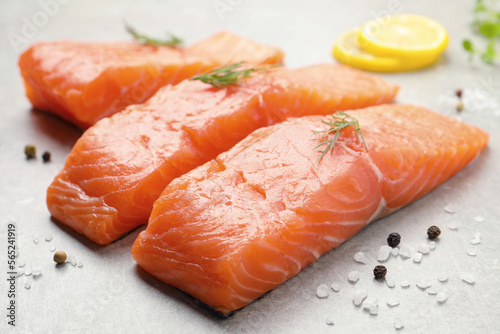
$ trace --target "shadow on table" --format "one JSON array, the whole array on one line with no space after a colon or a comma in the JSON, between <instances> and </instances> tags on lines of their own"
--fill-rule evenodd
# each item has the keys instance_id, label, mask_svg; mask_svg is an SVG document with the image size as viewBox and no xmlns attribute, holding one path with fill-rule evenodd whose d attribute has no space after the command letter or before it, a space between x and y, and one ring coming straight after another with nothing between
<instances>
[{"instance_id":1,"label":"shadow on table","mask_svg":"<svg viewBox=\"0 0 500 334\"><path fill-rule=\"evenodd\" d=\"M138 265L136 265L135 270L138 277L145 283L154 288L169 298L188 306L198 313L214 323L222 323L226 319L230 318L233 313L226 315L224 315L179 289L165 283L153 276Z\"/></svg>"},{"instance_id":2,"label":"shadow on table","mask_svg":"<svg viewBox=\"0 0 500 334\"><path fill-rule=\"evenodd\" d=\"M30 113L30 119L31 123L36 130L48 136L56 142L58 142L64 145L68 145L72 147L83 132L82 130L56 116L35 108L31 108Z\"/></svg>"},{"instance_id":3,"label":"shadow on table","mask_svg":"<svg viewBox=\"0 0 500 334\"><path fill-rule=\"evenodd\" d=\"M96 243L89 239L84 235L77 232L70 227L60 222L52 216L50 219L54 224L77 242L84 246L88 249L97 252L104 256L118 252L123 251L130 252L130 248L140 232L145 229L146 225L142 225L127 233L111 243L106 245L101 245Z\"/></svg>"}]
</instances>

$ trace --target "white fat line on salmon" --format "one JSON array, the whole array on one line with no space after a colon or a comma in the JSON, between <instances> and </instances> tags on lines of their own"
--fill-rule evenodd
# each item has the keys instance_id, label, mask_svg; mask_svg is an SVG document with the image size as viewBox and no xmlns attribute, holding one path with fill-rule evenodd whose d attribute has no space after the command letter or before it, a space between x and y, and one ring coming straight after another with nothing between
<instances>
[{"instance_id":1,"label":"white fat line on salmon","mask_svg":"<svg viewBox=\"0 0 500 334\"><path fill-rule=\"evenodd\" d=\"M317 251L309 249L304 247L304 245L297 243L296 243L289 241L291 240L285 239L288 244L293 245L297 248L301 249L308 253L309 253L315 257L317 259L322 255L317 252ZM298 234L294 234L294 236L296 235Z\"/></svg>"},{"instance_id":2,"label":"white fat line on salmon","mask_svg":"<svg viewBox=\"0 0 500 334\"><path fill-rule=\"evenodd\" d=\"M265 106L265 102L264 102L262 94L258 94L259 104L260 107L264 107Z\"/></svg>"},{"instance_id":3,"label":"white fat line on salmon","mask_svg":"<svg viewBox=\"0 0 500 334\"><path fill-rule=\"evenodd\" d=\"M332 236L328 235L324 235L312 232L310 232L300 231L302 232L294 233L295 236L309 236L313 238L311 239L315 239L319 238L332 242L338 242L340 243L344 241L345 240L338 239Z\"/></svg>"},{"instance_id":4,"label":"white fat line on salmon","mask_svg":"<svg viewBox=\"0 0 500 334\"><path fill-rule=\"evenodd\" d=\"M454 169L455 168L447 168L453 159L448 158L447 160L446 158L446 164L443 166L442 171L439 175L440 176L446 171L450 174L452 174ZM436 176L433 181L431 188L432 190L437 185L441 178ZM457 148L453 148L452 147L450 156L452 156L456 157L458 152ZM445 155L443 153L442 156L439 162L441 162L444 158L445 160ZM446 153L450 152L449 148ZM417 193L421 190L422 186L418 191ZM458 159L455 159L457 162L458 163Z\"/></svg>"},{"instance_id":5,"label":"white fat line on salmon","mask_svg":"<svg viewBox=\"0 0 500 334\"><path fill-rule=\"evenodd\" d=\"M348 226L363 225L365 224L365 220L358 220L354 221L339 221L335 222L331 221L315 222L314 225L320 225L339 226ZM355 211L359 211L361 210L357 210Z\"/></svg>"},{"instance_id":6,"label":"white fat line on salmon","mask_svg":"<svg viewBox=\"0 0 500 334\"><path fill-rule=\"evenodd\" d=\"M417 178L416 177L414 182L398 194L399 195L393 199L397 199L406 194L408 190L412 188L415 183L420 182L420 186L417 191L413 190L413 194L410 198L410 202L414 201L417 198L421 196L421 191L424 187L428 187L428 189L433 189L438 186L438 182L442 179L437 176L432 179L425 179L425 176L427 176L427 173L424 174L424 169L422 168ZM451 175L455 174L451 170L446 168L449 164L452 159L447 159L446 163L443 167L442 171L449 170ZM459 163L458 159L457 162L452 170L454 170ZM424 180L420 181L421 177L424 176ZM456 153L458 151L455 149L452 150ZM432 183L429 188L429 182L433 182ZM443 157L439 160L441 161L445 158ZM441 173L439 176L443 175ZM448 175L447 179L450 177Z\"/></svg>"},{"instance_id":7,"label":"white fat line on salmon","mask_svg":"<svg viewBox=\"0 0 500 334\"><path fill-rule=\"evenodd\" d=\"M342 244L346 239L339 239L331 236L325 235L327 236L320 236L325 240L331 242L338 245Z\"/></svg>"},{"instance_id":8,"label":"white fat line on salmon","mask_svg":"<svg viewBox=\"0 0 500 334\"><path fill-rule=\"evenodd\" d=\"M296 273L300 272L302 268L302 264L299 261L288 254L283 253L277 249L273 247L266 242L267 243L261 243L262 247L265 247L276 253L280 256L285 258L296 264L298 268L295 272Z\"/></svg>"},{"instance_id":9,"label":"white fat line on salmon","mask_svg":"<svg viewBox=\"0 0 500 334\"><path fill-rule=\"evenodd\" d=\"M367 154L365 154L363 158L372 169L374 173L377 177L379 182L380 182L385 179L384 178L383 174L373 161L370 156L368 152Z\"/></svg>"},{"instance_id":10,"label":"white fat line on salmon","mask_svg":"<svg viewBox=\"0 0 500 334\"><path fill-rule=\"evenodd\" d=\"M268 264L262 264L262 267L266 269L269 272L276 272L284 274L286 276L293 274L291 273L293 272L284 270L277 266L275 266ZM279 283L278 283L276 284L281 284Z\"/></svg>"},{"instance_id":11,"label":"white fat line on salmon","mask_svg":"<svg viewBox=\"0 0 500 334\"><path fill-rule=\"evenodd\" d=\"M232 270L231 273L232 279L233 277L233 282L243 290L246 291L251 292L255 292L259 293L262 292L262 289L258 289L252 288L246 285L243 285L238 278L239 274L237 277L235 270ZM234 269L240 268L248 277L253 278L257 281L258 279L250 275L244 266L244 264L240 262L239 266ZM277 283L269 282L262 282L274 285Z\"/></svg>"},{"instance_id":12,"label":"white fat line on salmon","mask_svg":"<svg viewBox=\"0 0 500 334\"><path fill-rule=\"evenodd\" d=\"M392 198L392 202L396 201L400 198L406 195L407 192L412 188L414 184L418 182L422 176L426 177L428 173L423 173L427 170L423 168L421 168L418 173L415 177L411 177L415 180L414 181L413 183L409 183L407 187L403 189L399 190L398 194ZM404 177L399 180L394 180L388 183L396 184L402 182L404 182L403 183L407 181ZM424 181L421 186L425 185L426 182ZM417 195L418 192L413 193Z\"/></svg>"},{"instance_id":13,"label":"white fat line on salmon","mask_svg":"<svg viewBox=\"0 0 500 334\"><path fill-rule=\"evenodd\" d=\"M392 212L393 211L387 208L387 204L385 199L382 195L377 209L367 221L366 224L367 225L375 220L376 220L385 216Z\"/></svg>"},{"instance_id":14,"label":"white fat line on salmon","mask_svg":"<svg viewBox=\"0 0 500 334\"><path fill-rule=\"evenodd\" d=\"M424 169L421 169L419 174L415 177L414 182L408 185L405 189L399 190L398 195L393 198L392 201L396 201L402 197L404 197L408 192L413 193L412 198L412 199L419 194L420 190L425 186L426 186L429 181L429 180L424 178L427 176L427 173L424 173ZM415 184L419 182L422 177L425 179L421 182L418 190L412 190L412 188Z\"/></svg>"},{"instance_id":15,"label":"white fat line on salmon","mask_svg":"<svg viewBox=\"0 0 500 334\"><path fill-rule=\"evenodd\" d=\"M279 281L276 282L270 281L265 280L257 277L249 273L244 263L241 263L240 266L244 274L246 274L246 276L250 278L260 282L274 285L278 284L278 285L282 283ZM261 291L259 290L251 290L254 291ZM263 264L262 267L264 266Z\"/></svg>"}]
</instances>

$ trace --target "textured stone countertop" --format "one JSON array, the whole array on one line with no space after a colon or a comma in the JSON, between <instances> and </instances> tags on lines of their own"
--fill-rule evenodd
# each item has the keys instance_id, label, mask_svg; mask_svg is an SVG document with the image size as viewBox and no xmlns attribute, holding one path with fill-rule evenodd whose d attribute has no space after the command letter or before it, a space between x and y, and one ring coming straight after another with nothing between
<instances>
[{"instance_id":1,"label":"textured stone countertop","mask_svg":"<svg viewBox=\"0 0 500 334\"><path fill-rule=\"evenodd\" d=\"M16 328L9 327L5 315L1 316L0 333L349 333L396 333L393 323L398 317L404 325L401 333L500 333L500 73L499 66L486 66L477 61L470 65L461 47L462 38L470 36L473 1L412 1L408 0L320 1L207 0L203 1L115 0L45 0L35 1L1 0L0 5L0 206L2 214L0 229L1 260L0 307L7 315L7 234L9 219L15 221L19 254L17 261L42 269L42 276L20 276L16 285ZM119 40L128 38L123 28L124 19L144 31L161 33L167 30L184 37L189 44L223 28L281 48L286 52L286 64L291 67L333 61L330 54L335 35L370 19L391 12L405 12L426 15L442 23L450 32L450 45L438 65L418 72L383 75L386 79L402 86L396 101L421 105L457 118L455 89L462 88L465 109L459 116L465 121L482 127L491 134L489 146L476 161L430 194L388 217L373 223L338 248L328 253L302 272L265 296L226 319L216 317L182 292L164 284L137 266L130 254L130 247L141 228L107 247L98 246L67 228L51 221L45 202L45 190L63 164L80 132L60 119L30 109L16 63L20 52L36 41L64 39L87 40ZM420 264L394 256L386 264L397 284L393 289L372 279L372 269L377 263L377 252L389 233L397 230L413 252L426 240L426 229L437 224L443 231L435 250L424 256ZM373 316L354 305L352 299L355 289L364 289L379 302L378 316ZM52 261L51 245L74 255L83 267L67 265L57 269ZM35 143L39 151L49 150L52 154L52 163L25 160L23 150L27 143ZM322 300L315 296L319 284L339 284L341 290ZM442 291L446 289L449 299L441 305L428 290ZM348 272L359 271L361 277L355 285L348 282ZM359 251L366 253L367 265L357 263L353 257ZM425 292L415 284L427 279L433 285ZM475 278L475 285L466 284L461 278L470 272ZM476 231L481 233L481 244L470 243ZM445 213L444 206L454 205L456 214ZM389 307L386 302L394 298L399 300L399 306ZM449 276L446 284L436 280L440 274ZM330 315L336 324L330 327L324 322ZM13 35L22 36L18 43L10 43ZM402 289L401 283L407 280L412 285ZM449 224L457 224L458 230L448 229ZM45 240L46 235L53 235L50 243Z\"/></svg>"}]
</instances>

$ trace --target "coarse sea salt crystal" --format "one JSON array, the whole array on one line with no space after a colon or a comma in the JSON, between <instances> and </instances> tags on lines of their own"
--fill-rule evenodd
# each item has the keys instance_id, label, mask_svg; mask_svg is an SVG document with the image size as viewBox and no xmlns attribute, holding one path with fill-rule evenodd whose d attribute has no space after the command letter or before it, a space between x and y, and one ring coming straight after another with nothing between
<instances>
[{"instance_id":1,"label":"coarse sea salt crystal","mask_svg":"<svg viewBox=\"0 0 500 334\"><path fill-rule=\"evenodd\" d=\"M423 243L421 244L420 244L418 248L418 252L422 253L423 254L428 254L430 250L430 248L428 244Z\"/></svg>"},{"instance_id":2,"label":"coarse sea salt crystal","mask_svg":"<svg viewBox=\"0 0 500 334\"><path fill-rule=\"evenodd\" d=\"M327 316L327 317L325 321L327 325L332 326L334 325L334 320L332 316Z\"/></svg>"},{"instance_id":3,"label":"coarse sea salt crystal","mask_svg":"<svg viewBox=\"0 0 500 334\"><path fill-rule=\"evenodd\" d=\"M18 267L22 268L23 267L25 266L25 261L19 261Z\"/></svg>"},{"instance_id":4,"label":"coarse sea salt crystal","mask_svg":"<svg viewBox=\"0 0 500 334\"><path fill-rule=\"evenodd\" d=\"M391 254L392 255L396 257L399 255L399 248L397 247L393 248L392 247Z\"/></svg>"},{"instance_id":5,"label":"coarse sea salt crystal","mask_svg":"<svg viewBox=\"0 0 500 334\"><path fill-rule=\"evenodd\" d=\"M436 242L432 241L428 244L430 250L435 250L436 246Z\"/></svg>"},{"instance_id":6,"label":"coarse sea salt crystal","mask_svg":"<svg viewBox=\"0 0 500 334\"><path fill-rule=\"evenodd\" d=\"M50 242L53 238L52 234L47 234L45 237L45 241L48 242Z\"/></svg>"},{"instance_id":7,"label":"coarse sea salt crystal","mask_svg":"<svg viewBox=\"0 0 500 334\"><path fill-rule=\"evenodd\" d=\"M449 204L444 207L444 211L448 213L453 214L456 212L455 209L455 207L451 204Z\"/></svg>"},{"instance_id":8,"label":"coarse sea salt crystal","mask_svg":"<svg viewBox=\"0 0 500 334\"><path fill-rule=\"evenodd\" d=\"M367 298L367 294L366 290L360 289L359 289L355 291L353 297L353 302L356 306L360 306L363 301Z\"/></svg>"},{"instance_id":9,"label":"coarse sea salt crystal","mask_svg":"<svg viewBox=\"0 0 500 334\"><path fill-rule=\"evenodd\" d=\"M396 330L399 330L403 328L404 326L402 320L398 318L395 318L394 321L394 326Z\"/></svg>"},{"instance_id":10,"label":"coarse sea salt crystal","mask_svg":"<svg viewBox=\"0 0 500 334\"><path fill-rule=\"evenodd\" d=\"M448 299L448 295L444 292L441 292L437 294L436 298L439 303L443 303Z\"/></svg>"},{"instance_id":11,"label":"coarse sea salt crystal","mask_svg":"<svg viewBox=\"0 0 500 334\"><path fill-rule=\"evenodd\" d=\"M407 288L411 286L409 285L411 285L409 281L406 280L401 282L401 287L403 288Z\"/></svg>"},{"instance_id":12,"label":"coarse sea salt crystal","mask_svg":"<svg viewBox=\"0 0 500 334\"><path fill-rule=\"evenodd\" d=\"M444 273L440 273L442 274L439 274L438 279L440 282L444 282L448 281L448 275Z\"/></svg>"},{"instance_id":13,"label":"coarse sea salt crystal","mask_svg":"<svg viewBox=\"0 0 500 334\"><path fill-rule=\"evenodd\" d=\"M413 261L416 263L420 263L422 259L422 253L418 252L414 254L413 257Z\"/></svg>"},{"instance_id":14,"label":"coarse sea salt crystal","mask_svg":"<svg viewBox=\"0 0 500 334\"><path fill-rule=\"evenodd\" d=\"M385 279L386 284L389 288L393 288L395 285L395 279L391 276L386 276Z\"/></svg>"},{"instance_id":15,"label":"coarse sea salt crystal","mask_svg":"<svg viewBox=\"0 0 500 334\"><path fill-rule=\"evenodd\" d=\"M423 290L427 289L427 288L431 287L431 283L430 282L423 280L419 280L421 281L418 281L416 285L417 285L417 287Z\"/></svg>"},{"instance_id":16,"label":"coarse sea salt crystal","mask_svg":"<svg viewBox=\"0 0 500 334\"><path fill-rule=\"evenodd\" d=\"M462 276L462 280L469 284L473 285L474 283L475 285L475 278L472 274L468 273L467 273Z\"/></svg>"},{"instance_id":17,"label":"coarse sea salt crystal","mask_svg":"<svg viewBox=\"0 0 500 334\"><path fill-rule=\"evenodd\" d=\"M394 298L390 298L387 302L387 305L391 307L395 307L399 305L399 301L398 299L393 297Z\"/></svg>"},{"instance_id":18,"label":"coarse sea salt crystal","mask_svg":"<svg viewBox=\"0 0 500 334\"><path fill-rule=\"evenodd\" d=\"M364 310L368 310L373 306L377 306L378 304L378 299L374 297L367 297L363 303L363 308Z\"/></svg>"},{"instance_id":19,"label":"coarse sea salt crystal","mask_svg":"<svg viewBox=\"0 0 500 334\"><path fill-rule=\"evenodd\" d=\"M363 305L363 309L369 311L370 314L373 315L377 315L378 313L378 299L373 297L369 297L364 301Z\"/></svg>"},{"instance_id":20,"label":"coarse sea salt crystal","mask_svg":"<svg viewBox=\"0 0 500 334\"><path fill-rule=\"evenodd\" d=\"M411 258L411 251L409 247L405 245L401 245L399 250L399 254L403 259L407 259Z\"/></svg>"},{"instance_id":21,"label":"coarse sea salt crystal","mask_svg":"<svg viewBox=\"0 0 500 334\"><path fill-rule=\"evenodd\" d=\"M25 270L24 268L24 273L26 276L30 276L32 273L31 267L30 266L26 266Z\"/></svg>"},{"instance_id":22,"label":"coarse sea salt crystal","mask_svg":"<svg viewBox=\"0 0 500 334\"><path fill-rule=\"evenodd\" d=\"M32 269L32 273L34 277L37 276L41 275L42 273L42 268L38 266L34 266Z\"/></svg>"},{"instance_id":23,"label":"coarse sea salt crystal","mask_svg":"<svg viewBox=\"0 0 500 334\"><path fill-rule=\"evenodd\" d=\"M25 282L24 286L26 289L30 289L31 287L31 283L29 282Z\"/></svg>"},{"instance_id":24,"label":"coarse sea salt crystal","mask_svg":"<svg viewBox=\"0 0 500 334\"><path fill-rule=\"evenodd\" d=\"M481 243L480 236L481 238L481 234L480 232L476 232L474 235L474 238L469 242L474 245L479 244Z\"/></svg>"},{"instance_id":25,"label":"coarse sea salt crystal","mask_svg":"<svg viewBox=\"0 0 500 334\"><path fill-rule=\"evenodd\" d=\"M391 247L387 245L384 245L379 248L377 259L379 262L383 262L387 260L389 258L392 247Z\"/></svg>"},{"instance_id":26,"label":"coarse sea salt crystal","mask_svg":"<svg viewBox=\"0 0 500 334\"><path fill-rule=\"evenodd\" d=\"M471 249L466 253L470 256L476 256L477 254L476 250L472 249Z\"/></svg>"},{"instance_id":27,"label":"coarse sea salt crystal","mask_svg":"<svg viewBox=\"0 0 500 334\"><path fill-rule=\"evenodd\" d=\"M457 230L458 228L458 224L455 222L450 222L452 223L448 224L448 228L451 230Z\"/></svg>"},{"instance_id":28,"label":"coarse sea salt crystal","mask_svg":"<svg viewBox=\"0 0 500 334\"><path fill-rule=\"evenodd\" d=\"M39 241L38 237L35 237L33 240L34 243L37 244L39 243Z\"/></svg>"},{"instance_id":29,"label":"coarse sea salt crystal","mask_svg":"<svg viewBox=\"0 0 500 334\"><path fill-rule=\"evenodd\" d=\"M69 262L71 265L76 266L77 260L76 262L76 257L73 255L68 255L66 262Z\"/></svg>"},{"instance_id":30,"label":"coarse sea salt crystal","mask_svg":"<svg viewBox=\"0 0 500 334\"><path fill-rule=\"evenodd\" d=\"M50 250L52 252L54 252L56 249L55 245L51 245Z\"/></svg>"},{"instance_id":31,"label":"coarse sea salt crystal","mask_svg":"<svg viewBox=\"0 0 500 334\"><path fill-rule=\"evenodd\" d=\"M362 264L366 264L366 257L364 253L362 252L357 252L354 256L355 261Z\"/></svg>"},{"instance_id":32,"label":"coarse sea salt crystal","mask_svg":"<svg viewBox=\"0 0 500 334\"><path fill-rule=\"evenodd\" d=\"M355 283L359 280L360 276L360 272L358 271L352 271L348 274L348 278L349 282L354 283Z\"/></svg>"},{"instance_id":33,"label":"coarse sea salt crystal","mask_svg":"<svg viewBox=\"0 0 500 334\"><path fill-rule=\"evenodd\" d=\"M340 285L336 283L332 283L331 286L332 290L336 292L338 292L340 289Z\"/></svg>"},{"instance_id":34,"label":"coarse sea salt crystal","mask_svg":"<svg viewBox=\"0 0 500 334\"><path fill-rule=\"evenodd\" d=\"M83 267L83 262L82 261L78 261L77 265L79 268Z\"/></svg>"},{"instance_id":35,"label":"coarse sea salt crystal","mask_svg":"<svg viewBox=\"0 0 500 334\"><path fill-rule=\"evenodd\" d=\"M433 289L430 289L427 291L429 295L437 295L438 293L439 292Z\"/></svg>"},{"instance_id":36,"label":"coarse sea salt crystal","mask_svg":"<svg viewBox=\"0 0 500 334\"><path fill-rule=\"evenodd\" d=\"M484 217L480 216L476 216L475 218L474 216L474 221L478 223L480 223L484 222Z\"/></svg>"},{"instance_id":37,"label":"coarse sea salt crystal","mask_svg":"<svg viewBox=\"0 0 500 334\"><path fill-rule=\"evenodd\" d=\"M317 289L316 294L318 298L327 298L329 294L329 289L327 285L325 284L320 284Z\"/></svg>"},{"instance_id":38,"label":"coarse sea salt crystal","mask_svg":"<svg viewBox=\"0 0 500 334\"><path fill-rule=\"evenodd\" d=\"M18 277L22 276L24 273L24 269L22 268L18 268L20 267L16 268L16 272L15 276Z\"/></svg>"}]
</instances>

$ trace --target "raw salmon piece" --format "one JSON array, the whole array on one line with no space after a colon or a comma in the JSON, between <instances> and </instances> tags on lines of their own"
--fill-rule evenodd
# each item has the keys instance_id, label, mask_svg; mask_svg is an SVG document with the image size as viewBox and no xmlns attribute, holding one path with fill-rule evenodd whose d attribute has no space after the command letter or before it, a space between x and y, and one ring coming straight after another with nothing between
<instances>
[{"instance_id":1,"label":"raw salmon piece","mask_svg":"<svg viewBox=\"0 0 500 334\"><path fill-rule=\"evenodd\" d=\"M314 66L296 70L276 68L250 78L239 85L218 89L199 81L186 81L174 86L164 87L145 104L132 106L120 113L102 120L85 132L75 145L62 171L56 177L47 192L47 205L53 217L100 244L107 244L134 228L147 222L154 202L169 183L175 178L204 163L230 148L256 129L283 121L286 117L314 114L330 114L335 110L361 107L391 101L399 88L381 78L341 65L330 64Z\"/></svg>"},{"instance_id":2,"label":"raw salmon piece","mask_svg":"<svg viewBox=\"0 0 500 334\"><path fill-rule=\"evenodd\" d=\"M329 127L322 123L324 116L312 116L300 118L257 130L227 152L171 182L155 204L146 230L140 233L132 249L132 255L139 265L158 278L188 293L223 313L241 308L298 273L325 253L341 244L371 222L387 215L419 198L452 176L472 161L487 144L488 134L475 127L417 106L393 104L347 112L359 121L369 152L356 139L352 126L343 130L334 149L318 161L319 154L315 148L321 135L312 135L312 131L325 130Z\"/></svg>"},{"instance_id":3,"label":"raw salmon piece","mask_svg":"<svg viewBox=\"0 0 500 334\"><path fill-rule=\"evenodd\" d=\"M137 42L85 42L69 41L43 42L35 44L22 54L19 60L19 65L28 97L34 107L53 113L81 128L87 128L99 120L122 110L129 105L142 103L152 96L159 88L168 84L175 84L196 74L229 63L241 61L270 64L281 63L283 59L283 52L277 48L260 44L228 32L220 32L185 49L160 46L158 47L143 45Z\"/></svg>"}]
</instances>

